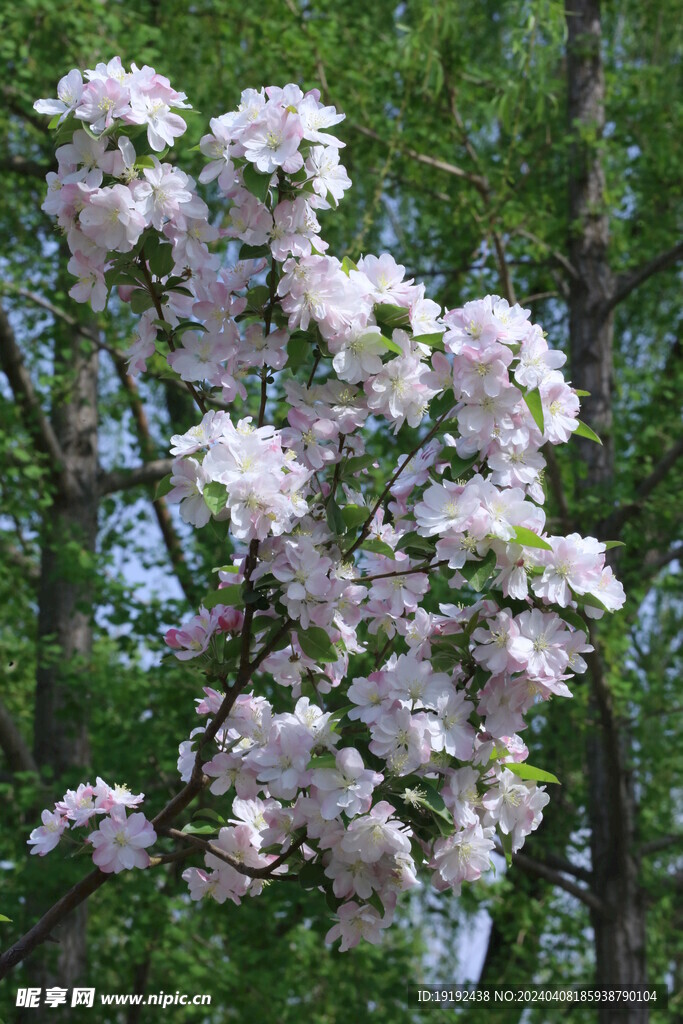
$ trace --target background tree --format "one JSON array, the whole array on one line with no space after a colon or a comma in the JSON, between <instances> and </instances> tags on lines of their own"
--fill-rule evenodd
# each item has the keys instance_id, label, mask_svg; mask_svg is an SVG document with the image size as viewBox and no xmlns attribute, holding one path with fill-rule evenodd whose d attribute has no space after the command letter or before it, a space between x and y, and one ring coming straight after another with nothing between
<instances>
[{"instance_id":1,"label":"background tree","mask_svg":"<svg viewBox=\"0 0 683 1024\"><path fill-rule=\"evenodd\" d=\"M603 449L581 445L548 466L556 524L627 544L614 554L629 597L627 611L596 634L591 672L569 709L538 710L529 733L535 762L550 765L566 785L515 870L494 884L484 898L493 922L482 978L491 984L528 978L630 983L680 974L680 954L668 923L676 905L675 812L680 786L677 612L680 608L679 534L681 349L676 337L675 265L682 252L676 232L680 125L672 81L680 52L675 4L628 3L601 13L598 3L459 4L345 4L266 1L254 12L230 1L97 7L76 0L67 9L42 1L1 17L3 170L7 184L1 215L5 238L0 354L7 381L1 404L4 452L2 550L6 568L2 637L8 685L3 686L0 743L5 756L7 862L3 899L20 930L16 893L36 891L27 920L83 870L77 861L35 875L22 845L41 805L35 768L74 782L90 757L167 794L174 781L175 746L192 688L176 669L158 669L139 647L158 645L159 624L175 621L208 580L218 539L188 545L161 501L150 504L153 480L164 474L162 437L193 422L182 392L150 373L134 388L119 357L130 328L124 314L89 322L67 297L58 243L40 210L50 146L30 107L66 70L120 53L124 61L147 61L182 84L205 120L232 105L240 89L269 80L315 85L347 112L345 161L355 185L326 233L337 253L390 248L412 273L432 282L431 296L452 306L490 289L528 305L570 355L573 383L591 392L583 414L604 440ZM128 881L137 941L113 973L153 990L172 986L181 966L209 986L209 964L196 966L197 943L170 914L183 907L170 878L163 898ZM103 969L121 934L116 893L104 893L92 903L88 976ZM83 921L72 920L61 939L62 963L51 968L64 984L84 971ZM295 919L293 960L311 970L309 908L284 902L281 923ZM156 581L176 577L170 602L139 586L140 570L122 572L122 551L136 535L140 565ZM346 967L336 957L316 963L338 1014ZM403 933L391 963L416 976L418 947ZM136 717L153 713L155 748L131 773L131 757L150 730ZM70 738L52 707L71 706L78 698L80 734ZM221 946L260 987L244 943ZM370 979L378 961L362 952L352 968ZM279 992L292 982L283 961ZM245 943L259 926L245 919ZM95 379L99 382L97 423L93 417ZM144 926L164 916L162 933ZM452 962L432 968L451 978ZM164 543L150 553L152 530ZM218 911L214 934L225 934ZM99 543L93 535L99 505Z\"/></svg>"}]
</instances>

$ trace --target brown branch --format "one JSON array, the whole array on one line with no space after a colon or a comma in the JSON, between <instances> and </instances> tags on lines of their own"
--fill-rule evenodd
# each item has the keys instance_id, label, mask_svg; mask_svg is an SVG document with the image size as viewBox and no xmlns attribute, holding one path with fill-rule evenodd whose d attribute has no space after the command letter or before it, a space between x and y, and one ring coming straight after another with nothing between
<instances>
[{"instance_id":1,"label":"brown branch","mask_svg":"<svg viewBox=\"0 0 683 1024\"><path fill-rule=\"evenodd\" d=\"M114 470L102 473L98 482L98 493L103 495L157 482L172 471L174 460L169 458L167 459L156 459L129 469Z\"/></svg>"},{"instance_id":2,"label":"brown branch","mask_svg":"<svg viewBox=\"0 0 683 1024\"><path fill-rule=\"evenodd\" d=\"M12 772L37 772L38 768L29 747L7 708L0 701L0 748L5 755L9 767Z\"/></svg>"},{"instance_id":3,"label":"brown branch","mask_svg":"<svg viewBox=\"0 0 683 1024\"><path fill-rule=\"evenodd\" d=\"M546 471L551 487L552 492L557 505L561 523L564 533L572 533L573 523L562 479L560 465L553 447L550 443L543 447L542 453L546 460Z\"/></svg>"},{"instance_id":4,"label":"brown branch","mask_svg":"<svg viewBox=\"0 0 683 1024\"><path fill-rule=\"evenodd\" d=\"M65 470L65 459L56 435L49 420L43 412L40 399L36 393L29 373L25 365L11 325L4 309L0 305L0 366L6 375L15 398L25 414L27 428L31 434L37 449L47 456L51 462L53 471L65 490L69 488Z\"/></svg>"},{"instance_id":5,"label":"brown branch","mask_svg":"<svg viewBox=\"0 0 683 1024\"><path fill-rule=\"evenodd\" d=\"M293 876L275 876L274 872L305 842L304 837L300 837L291 845L287 851L263 868L254 868L237 861L214 843L191 834L172 828L164 828L161 833L173 839L185 842L207 854L211 854L229 865L238 873L254 879L268 879L276 877L280 880L294 880Z\"/></svg>"},{"instance_id":6,"label":"brown branch","mask_svg":"<svg viewBox=\"0 0 683 1024\"><path fill-rule=\"evenodd\" d=\"M683 242L679 242L674 246L658 255L641 266L617 276L612 294L607 305L607 312L627 298L633 291L652 276L673 266L683 257Z\"/></svg>"},{"instance_id":7,"label":"brown branch","mask_svg":"<svg viewBox=\"0 0 683 1024\"><path fill-rule=\"evenodd\" d=\"M683 453L683 437L671 446L648 476L635 484L635 490L638 495L637 499L614 510L607 518L604 525L605 536L616 536L626 521L640 510L646 499L651 493L666 477L670 470Z\"/></svg>"},{"instance_id":8,"label":"brown branch","mask_svg":"<svg viewBox=\"0 0 683 1024\"><path fill-rule=\"evenodd\" d=\"M598 914L604 914L605 908L602 902L593 892L580 886L564 877L559 871L552 868L547 864L537 860L523 853L517 853L512 856L512 864L524 873L534 877L539 877L562 889L583 903ZM497 853L502 853L502 847L496 846Z\"/></svg>"},{"instance_id":9,"label":"brown branch","mask_svg":"<svg viewBox=\"0 0 683 1024\"><path fill-rule=\"evenodd\" d=\"M17 295L27 299L34 304L44 309L76 330L83 336L100 345L99 333L95 330L87 327L79 322L76 318L41 295L29 289L16 285L10 281L1 281L2 291L10 295Z\"/></svg>"},{"instance_id":10,"label":"brown branch","mask_svg":"<svg viewBox=\"0 0 683 1024\"><path fill-rule=\"evenodd\" d=\"M251 634L250 619L247 625L248 614L245 614L244 634L246 641L234 685L228 692L219 710L200 738L191 780L166 805L151 822L157 831L177 817L203 788L204 778L201 768L203 747L214 738L230 712L235 701L265 659L274 649L293 623L287 618L278 631L251 662L245 661L244 650L249 651L249 641ZM28 956L36 947L49 940L52 928L67 916L102 885L114 876L96 870L83 879L50 908L37 924L0 957L0 979L6 976L10 969Z\"/></svg>"},{"instance_id":11,"label":"brown branch","mask_svg":"<svg viewBox=\"0 0 683 1024\"><path fill-rule=\"evenodd\" d=\"M403 471L420 449L434 437L442 423L448 418L452 407L449 407L437 420L428 433L415 445L406 458L393 474L377 499L363 525L359 536L349 549L342 554L342 561L346 561L364 541L367 537L373 520L377 511L389 493L391 488Z\"/></svg>"},{"instance_id":12,"label":"brown branch","mask_svg":"<svg viewBox=\"0 0 683 1024\"><path fill-rule=\"evenodd\" d=\"M9 949L0 956L0 979L4 978L12 968L22 961L38 946L50 939L52 930L77 907L114 876L96 869L76 884L50 908L36 924Z\"/></svg>"},{"instance_id":13,"label":"brown branch","mask_svg":"<svg viewBox=\"0 0 683 1024\"><path fill-rule=\"evenodd\" d=\"M153 503L154 512L172 565L181 587L190 604L195 604L195 584L187 564L181 541L174 526L165 498L157 498ZM135 380L127 373L124 357L114 358L114 366L126 393L136 426L136 431L141 455L146 463L157 462L155 446L151 436L148 419Z\"/></svg>"},{"instance_id":14,"label":"brown branch","mask_svg":"<svg viewBox=\"0 0 683 1024\"><path fill-rule=\"evenodd\" d=\"M683 844L683 834L677 835L670 835L658 838L642 845L639 850L640 857L656 853L669 848Z\"/></svg>"},{"instance_id":15,"label":"brown branch","mask_svg":"<svg viewBox=\"0 0 683 1024\"><path fill-rule=\"evenodd\" d=\"M0 170L12 173L18 173L27 176L39 178L43 183L47 173L56 169L56 164L51 166L27 159L17 155L7 154L0 159Z\"/></svg>"},{"instance_id":16,"label":"brown branch","mask_svg":"<svg viewBox=\"0 0 683 1024\"><path fill-rule=\"evenodd\" d=\"M479 191L488 189L488 185L485 179L456 165L425 154L420 153L411 148L397 143L396 148L405 155L418 162L469 182ZM391 142L385 139L373 130L359 124L352 124L348 126L353 130L386 146L392 146Z\"/></svg>"}]
</instances>

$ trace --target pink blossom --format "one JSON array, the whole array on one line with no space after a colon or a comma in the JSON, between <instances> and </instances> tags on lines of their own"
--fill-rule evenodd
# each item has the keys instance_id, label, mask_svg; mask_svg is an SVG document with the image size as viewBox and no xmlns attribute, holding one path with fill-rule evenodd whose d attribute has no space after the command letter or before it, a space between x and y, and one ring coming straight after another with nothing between
<instances>
[{"instance_id":1,"label":"pink blossom","mask_svg":"<svg viewBox=\"0 0 683 1024\"><path fill-rule=\"evenodd\" d=\"M148 867L150 860L145 848L151 846L156 840L156 834L152 825L142 813L135 813L127 817L125 807L117 805L112 807L109 815L102 820L98 831L91 833L88 839L94 848L93 861L104 873L116 873L137 867L143 869Z\"/></svg>"},{"instance_id":2,"label":"pink blossom","mask_svg":"<svg viewBox=\"0 0 683 1024\"><path fill-rule=\"evenodd\" d=\"M31 854L37 854L42 857L55 848L58 844L65 829L69 827L67 817L58 810L52 811L46 809L40 814L43 825L31 831L27 844L32 845Z\"/></svg>"}]
</instances>

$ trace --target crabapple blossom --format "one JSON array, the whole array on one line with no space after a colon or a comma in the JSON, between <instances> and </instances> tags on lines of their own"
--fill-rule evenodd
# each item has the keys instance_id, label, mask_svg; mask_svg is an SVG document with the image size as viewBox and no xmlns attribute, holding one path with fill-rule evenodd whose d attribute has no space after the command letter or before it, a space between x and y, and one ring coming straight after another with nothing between
<instances>
[{"instance_id":1,"label":"crabapple blossom","mask_svg":"<svg viewBox=\"0 0 683 1024\"><path fill-rule=\"evenodd\" d=\"M41 812L42 825L32 831L28 840L28 844L34 846L30 853L44 856L57 846L65 829L69 827L66 815L57 810L53 811L46 809Z\"/></svg>"},{"instance_id":2,"label":"crabapple blossom","mask_svg":"<svg viewBox=\"0 0 683 1024\"><path fill-rule=\"evenodd\" d=\"M197 422L170 438L172 470L161 491L184 523L201 529L212 523L226 548L198 612L165 633L167 653L201 676L195 710L201 721L179 745L177 765L184 791L165 813L179 818L202 783L206 805L219 818L210 841L194 836L191 865L182 873L192 901L240 902L283 873L324 891L338 918L326 936L348 950L363 940L377 942L392 920L398 897L427 877L439 892L480 880L490 867L495 835L516 852L539 824L549 796L529 765L524 781L513 770L528 758L526 714L539 702L570 696L573 676L585 670L589 631L581 618L619 609L625 598L602 543L594 538L546 536L543 446L566 443L579 427L579 397L561 373L566 359L524 308L492 294L443 310L388 252L340 260L328 253L323 224L352 184L341 161L343 114L293 83L243 91L235 109L213 118L198 148L206 163L197 182L163 153L184 135L187 98L153 69L113 59L85 72L72 71L58 83L58 98L34 105L60 122L57 160L42 208L63 230L70 250L71 296L100 312L113 289L136 322L128 357L131 374L161 360L202 410ZM86 826L95 864L106 874L147 865L155 828L137 808L144 797L99 779L66 792L27 841L42 856ZM223 210L211 210L197 189L210 182ZM397 442L385 468L378 439L390 432Z\"/></svg>"},{"instance_id":3,"label":"crabapple blossom","mask_svg":"<svg viewBox=\"0 0 683 1024\"><path fill-rule=\"evenodd\" d=\"M118 804L111 808L109 815L102 819L98 830L87 838L94 848L93 861L104 873L118 873L125 869L149 867L149 857L145 848L151 846L156 840L156 834L152 825L142 813L135 813L128 817L124 805Z\"/></svg>"}]
</instances>

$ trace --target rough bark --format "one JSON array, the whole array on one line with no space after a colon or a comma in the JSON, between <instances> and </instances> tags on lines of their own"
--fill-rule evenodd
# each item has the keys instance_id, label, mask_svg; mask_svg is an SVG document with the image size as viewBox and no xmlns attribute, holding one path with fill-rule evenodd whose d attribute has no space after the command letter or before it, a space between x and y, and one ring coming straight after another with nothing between
<instances>
[{"instance_id":1,"label":"rough bark","mask_svg":"<svg viewBox=\"0 0 683 1024\"><path fill-rule=\"evenodd\" d=\"M63 482L54 489L54 501L44 516L39 589L38 646L35 705L34 756L39 768L49 768L56 780L73 768L85 769L89 761L87 697L93 642L92 619L93 582L92 563L96 548L98 495L97 394L98 356L96 346L66 326L56 333L55 356L55 390L51 423L63 455ZM85 903L53 931L60 948L54 973L43 961L36 966L47 982L69 988L83 979L86 965L86 932L87 912Z\"/></svg>"},{"instance_id":2,"label":"rough bark","mask_svg":"<svg viewBox=\"0 0 683 1024\"><path fill-rule=\"evenodd\" d=\"M605 92L601 48L600 0L565 0L568 35L568 94L570 129L573 138L569 174L570 231L569 256L577 275L569 280L570 354L573 385L591 392L584 402L585 417L603 440L603 447L584 440L580 452L587 468L586 487L599 496L607 495L614 477L614 449L612 432L613 362L613 299L615 284L608 260L609 224L599 146L605 119L604 106ZM595 937L597 986L633 985L646 983L645 934L645 909L639 886L635 839L636 806L629 769L629 733L615 712L598 644L590 663L592 695L587 754L589 781L593 890L606 909L591 914ZM634 1004L614 1012L598 1011L599 1024L643 1024L648 1018L647 1007ZM589 525L600 536L600 521Z\"/></svg>"}]
</instances>

